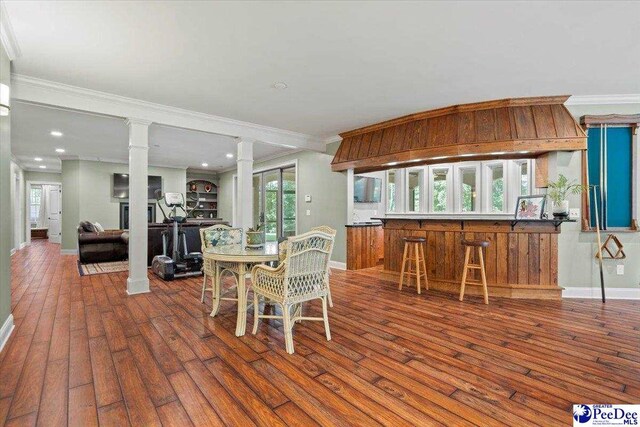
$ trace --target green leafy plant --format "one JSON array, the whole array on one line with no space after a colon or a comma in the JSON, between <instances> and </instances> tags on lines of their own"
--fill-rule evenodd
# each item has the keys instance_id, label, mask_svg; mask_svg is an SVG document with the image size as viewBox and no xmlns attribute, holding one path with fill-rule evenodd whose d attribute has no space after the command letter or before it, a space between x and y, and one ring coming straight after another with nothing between
<instances>
[{"instance_id":1,"label":"green leafy plant","mask_svg":"<svg viewBox=\"0 0 640 427\"><path fill-rule=\"evenodd\" d=\"M568 194L572 194L576 195L580 194L588 189L588 186L577 184L575 180L569 181L564 175L560 174L557 181L548 181L548 196L555 204L559 204L566 200Z\"/></svg>"},{"instance_id":2,"label":"green leafy plant","mask_svg":"<svg viewBox=\"0 0 640 427\"><path fill-rule=\"evenodd\" d=\"M247 230L247 232L258 232L262 231L263 226L264 225L260 223L253 227L249 227Z\"/></svg>"}]
</instances>

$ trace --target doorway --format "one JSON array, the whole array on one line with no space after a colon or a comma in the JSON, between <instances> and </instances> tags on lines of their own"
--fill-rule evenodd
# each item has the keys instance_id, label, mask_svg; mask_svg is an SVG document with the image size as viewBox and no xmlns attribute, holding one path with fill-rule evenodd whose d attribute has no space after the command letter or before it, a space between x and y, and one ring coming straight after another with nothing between
<instances>
[{"instance_id":1,"label":"doorway","mask_svg":"<svg viewBox=\"0 0 640 427\"><path fill-rule=\"evenodd\" d=\"M253 220L255 224L264 224L266 241L278 241L296 234L297 215L296 196L296 168L294 164L289 166L266 170L253 175Z\"/></svg>"},{"instance_id":2,"label":"doorway","mask_svg":"<svg viewBox=\"0 0 640 427\"><path fill-rule=\"evenodd\" d=\"M60 183L44 182L28 182L26 187L27 195L26 200L27 220L26 240L29 244L32 238L46 238L50 243L61 244L62 205L62 191Z\"/></svg>"}]
</instances>

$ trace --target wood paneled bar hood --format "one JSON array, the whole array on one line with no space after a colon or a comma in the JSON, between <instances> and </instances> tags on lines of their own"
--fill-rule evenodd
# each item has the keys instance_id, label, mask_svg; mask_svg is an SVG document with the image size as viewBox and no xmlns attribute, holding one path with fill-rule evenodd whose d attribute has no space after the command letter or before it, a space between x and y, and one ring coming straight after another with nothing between
<instances>
[{"instance_id":1,"label":"wood paneled bar hood","mask_svg":"<svg viewBox=\"0 0 640 427\"><path fill-rule=\"evenodd\" d=\"M357 172L381 170L412 165L499 158L520 158L535 157L546 152L586 150L587 135L563 104L570 96L553 96L505 99L452 106L405 116L340 134L343 140L332 162L332 171L342 171L352 168Z\"/></svg>"}]
</instances>

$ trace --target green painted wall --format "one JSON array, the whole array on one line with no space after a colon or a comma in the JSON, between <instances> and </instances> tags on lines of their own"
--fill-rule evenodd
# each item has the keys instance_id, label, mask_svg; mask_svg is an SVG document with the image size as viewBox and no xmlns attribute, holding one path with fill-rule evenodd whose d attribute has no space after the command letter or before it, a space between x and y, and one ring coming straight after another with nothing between
<instances>
[{"instance_id":1,"label":"green painted wall","mask_svg":"<svg viewBox=\"0 0 640 427\"><path fill-rule=\"evenodd\" d=\"M62 174L60 173L41 172L33 171L24 171L25 182L31 181L34 182L58 182L58 183L62 182Z\"/></svg>"},{"instance_id":2,"label":"green painted wall","mask_svg":"<svg viewBox=\"0 0 640 427\"><path fill-rule=\"evenodd\" d=\"M558 279L559 285L565 287L600 288L599 265L594 255L597 251L596 234L591 232L582 232L579 222L564 224L558 240L559 252L559 264ZM627 256L626 260L604 260L604 266L605 286L609 288L631 288L640 286L640 233L615 233L624 245L624 249ZM580 152L562 152L551 155L549 169L549 178L555 180L560 173L570 179L581 180L582 164ZM628 104L626 105L588 106L573 106L567 107L577 120L583 115L588 114L598 115L615 113L624 114L640 114L640 104ZM572 194L569 199L571 208L579 208L581 204L581 196ZM617 264L623 264L625 269L625 275L616 275L616 268ZM638 212L640 212L640 200L636 200ZM604 232L603 240L609 232Z\"/></svg>"},{"instance_id":3,"label":"green painted wall","mask_svg":"<svg viewBox=\"0 0 640 427\"><path fill-rule=\"evenodd\" d=\"M13 227L11 219L12 214L11 209L11 177L10 164L11 152L10 129L10 116L0 116L0 327L2 327L9 316L11 312L10 259L10 253L12 242ZM10 61L1 43L0 46L0 82L10 87Z\"/></svg>"},{"instance_id":4,"label":"green painted wall","mask_svg":"<svg viewBox=\"0 0 640 427\"><path fill-rule=\"evenodd\" d=\"M128 164L101 162L78 160L80 161L63 161L62 169L63 213L62 240L62 250L76 250L77 242L77 227L79 222L83 220L98 222L106 229L119 229L119 215L120 203L127 200L112 198L112 173L128 173ZM163 191L184 193L186 188L186 169L155 167L149 167L148 174L162 176ZM156 210L156 222L162 222L161 212Z\"/></svg>"},{"instance_id":5,"label":"green painted wall","mask_svg":"<svg viewBox=\"0 0 640 427\"><path fill-rule=\"evenodd\" d=\"M311 152L300 152L267 161L254 163L254 169L259 170L291 163L297 160L298 186L297 190L298 224L298 233L306 232L314 226L327 225L337 230L336 240L332 260L338 262L346 262L346 242L345 227L347 212L346 189L346 174L332 172L330 165L336 148L332 143L327 150L331 154ZM226 220L233 220L232 213L233 176L237 174L235 170L219 174L219 215ZM311 195L313 202L305 203L304 195ZM312 215L306 216L306 210L310 210Z\"/></svg>"},{"instance_id":6,"label":"green painted wall","mask_svg":"<svg viewBox=\"0 0 640 427\"><path fill-rule=\"evenodd\" d=\"M62 187L62 226L61 249L68 251L77 249L77 234L76 230L79 223L79 217L80 196L79 192L80 184L80 160L63 160L61 177Z\"/></svg>"}]
</instances>

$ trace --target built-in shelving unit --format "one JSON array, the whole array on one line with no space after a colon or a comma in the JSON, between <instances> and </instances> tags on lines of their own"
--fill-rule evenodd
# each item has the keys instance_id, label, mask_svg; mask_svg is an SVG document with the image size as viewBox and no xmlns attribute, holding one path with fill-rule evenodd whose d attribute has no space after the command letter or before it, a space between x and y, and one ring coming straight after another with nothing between
<instances>
[{"instance_id":1,"label":"built-in shelving unit","mask_svg":"<svg viewBox=\"0 0 640 427\"><path fill-rule=\"evenodd\" d=\"M190 213L190 218L217 219L218 217L218 186L211 181L202 179L195 179L187 182L186 195L186 202L189 209L195 206L197 207ZM197 194L198 200L197 202L194 200Z\"/></svg>"}]
</instances>

